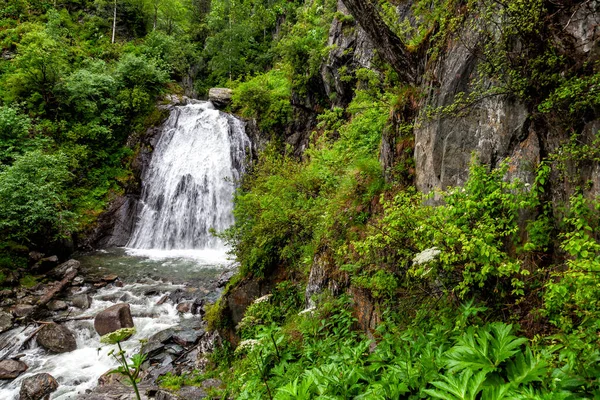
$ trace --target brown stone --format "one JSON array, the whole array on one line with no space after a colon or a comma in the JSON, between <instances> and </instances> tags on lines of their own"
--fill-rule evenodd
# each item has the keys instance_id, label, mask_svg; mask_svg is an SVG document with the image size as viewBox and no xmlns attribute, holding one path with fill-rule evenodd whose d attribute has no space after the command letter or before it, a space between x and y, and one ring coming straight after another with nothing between
<instances>
[{"instance_id":1,"label":"brown stone","mask_svg":"<svg viewBox=\"0 0 600 400\"><path fill-rule=\"evenodd\" d=\"M130 305L126 303L120 303L106 309L97 314L94 321L94 327L100 336L110 333L123 328L131 328L135 326L131 315Z\"/></svg>"},{"instance_id":2,"label":"brown stone","mask_svg":"<svg viewBox=\"0 0 600 400\"><path fill-rule=\"evenodd\" d=\"M41 400L47 397L58 388L58 384L54 377L46 373L41 373L36 375L23 379L21 386L19 397L19 400Z\"/></svg>"},{"instance_id":3,"label":"brown stone","mask_svg":"<svg viewBox=\"0 0 600 400\"><path fill-rule=\"evenodd\" d=\"M72 351L77 348L76 340L72 332L64 326L55 323L46 324L38 333L35 339L39 345L49 351L56 353L62 353Z\"/></svg>"},{"instance_id":4,"label":"brown stone","mask_svg":"<svg viewBox=\"0 0 600 400\"><path fill-rule=\"evenodd\" d=\"M9 360L4 360L0 361L0 379L5 380L9 380L14 379L27 370L28 366L24 362L11 359L7 359Z\"/></svg>"},{"instance_id":5,"label":"brown stone","mask_svg":"<svg viewBox=\"0 0 600 400\"><path fill-rule=\"evenodd\" d=\"M101 280L107 282L112 282L118 279L118 275L114 274L110 274L102 277Z\"/></svg>"}]
</instances>

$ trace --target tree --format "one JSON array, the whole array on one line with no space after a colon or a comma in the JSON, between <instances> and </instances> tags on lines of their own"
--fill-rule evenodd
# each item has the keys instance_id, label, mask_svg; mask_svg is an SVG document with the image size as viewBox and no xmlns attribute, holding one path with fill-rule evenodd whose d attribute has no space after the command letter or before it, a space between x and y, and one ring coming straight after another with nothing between
<instances>
[{"instance_id":1,"label":"tree","mask_svg":"<svg viewBox=\"0 0 600 400\"><path fill-rule=\"evenodd\" d=\"M416 83L418 77L416 65L416 61L402 41L387 25L380 14L377 3L370 0L342 0L352 15L369 36L372 42L376 47L381 57L390 64L404 81L408 83Z\"/></svg>"},{"instance_id":2,"label":"tree","mask_svg":"<svg viewBox=\"0 0 600 400\"><path fill-rule=\"evenodd\" d=\"M75 226L74 215L68 209L68 197L66 193L67 184L71 181L71 174L68 169L68 159L63 153L49 154L36 150L17 157L14 163L10 166L0 169L0 237L20 243L30 243L40 239L46 240L50 237L55 238L68 236Z\"/></svg>"}]
</instances>

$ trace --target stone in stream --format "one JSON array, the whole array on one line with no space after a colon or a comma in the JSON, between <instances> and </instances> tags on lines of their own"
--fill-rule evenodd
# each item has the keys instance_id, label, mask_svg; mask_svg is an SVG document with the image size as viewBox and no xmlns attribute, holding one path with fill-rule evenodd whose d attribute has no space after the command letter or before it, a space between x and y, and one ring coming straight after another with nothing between
<instances>
[{"instance_id":1,"label":"stone in stream","mask_svg":"<svg viewBox=\"0 0 600 400\"><path fill-rule=\"evenodd\" d=\"M42 327L42 329L37 333L36 338L37 343L42 347L47 350L54 353L63 353L72 351L77 348L76 340L72 332L64 326L55 323L51 323Z\"/></svg>"},{"instance_id":2,"label":"stone in stream","mask_svg":"<svg viewBox=\"0 0 600 400\"><path fill-rule=\"evenodd\" d=\"M47 304L47 308L51 311L59 311L66 310L68 307L67 303L63 301L59 300L53 300Z\"/></svg>"},{"instance_id":3,"label":"stone in stream","mask_svg":"<svg viewBox=\"0 0 600 400\"><path fill-rule=\"evenodd\" d=\"M57 390L58 384L54 377L47 373L42 373L23 379L21 386L19 397L19 400L41 400L49 397L51 393Z\"/></svg>"},{"instance_id":4,"label":"stone in stream","mask_svg":"<svg viewBox=\"0 0 600 400\"><path fill-rule=\"evenodd\" d=\"M204 334L204 330L195 331L197 330L185 330L177 332L173 335L173 341L178 344L182 346L187 347L196 344L201 336Z\"/></svg>"},{"instance_id":5,"label":"stone in stream","mask_svg":"<svg viewBox=\"0 0 600 400\"><path fill-rule=\"evenodd\" d=\"M11 380L16 378L22 373L26 371L28 367L24 362L17 360L9 359L0 361L0 380Z\"/></svg>"},{"instance_id":6,"label":"stone in stream","mask_svg":"<svg viewBox=\"0 0 600 400\"><path fill-rule=\"evenodd\" d=\"M35 310L36 308L35 306L27 304L17 304L11 308L11 311L14 316L18 318L22 318L30 316Z\"/></svg>"},{"instance_id":7,"label":"stone in stream","mask_svg":"<svg viewBox=\"0 0 600 400\"><path fill-rule=\"evenodd\" d=\"M86 293L82 293L73 296L71 301L73 306L79 308L83 310L90 308L92 303L92 297Z\"/></svg>"},{"instance_id":8,"label":"stone in stream","mask_svg":"<svg viewBox=\"0 0 600 400\"><path fill-rule=\"evenodd\" d=\"M49 275L57 279L61 279L70 272L74 270L79 270L80 266L80 262L73 259L71 259L59 265L51 271Z\"/></svg>"},{"instance_id":9,"label":"stone in stream","mask_svg":"<svg viewBox=\"0 0 600 400\"><path fill-rule=\"evenodd\" d=\"M131 314L130 305L126 303L121 303L112 306L98 313L94 320L94 327L98 334L102 336L123 328L133 328L134 326L133 320Z\"/></svg>"},{"instance_id":10,"label":"stone in stream","mask_svg":"<svg viewBox=\"0 0 600 400\"><path fill-rule=\"evenodd\" d=\"M12 328L13 324L13 318L12 314L2 311L0 311L0 333L4 332Z\"/></svg>"}]
</instances>

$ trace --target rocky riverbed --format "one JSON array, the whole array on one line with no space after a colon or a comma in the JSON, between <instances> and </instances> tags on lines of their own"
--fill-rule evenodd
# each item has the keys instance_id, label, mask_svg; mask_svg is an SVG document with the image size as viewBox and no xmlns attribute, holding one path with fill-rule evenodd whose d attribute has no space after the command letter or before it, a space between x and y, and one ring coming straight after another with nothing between
<instances>
[{"instance_id":1,"label":"rocky riverbed","mask_svg":"<svg viewBox=\"0 0 600 400\"><path fill-rule=\"evenodd\" d=\"M174 394L158 389L157 378L169 372L179 373L203 368L207 361L207 356L220 342L218 335L207 331L203 318L205 304L215 300L232 273L234 266L194 257L153 257L123 254L123 249L79 257L81 261L71 260L59 264L57 258L40 258L38 268L48 278L29 288L20 287L1 291L0 297L0 399L41 399L50 394L52 399L110 399L133 398L133 389L120 381L117 374L106 374L118 364L108 354L112 346L100 344L100 335L121 327L136 327L136 333L122 345L129 356L140 351L148 356L143 368L140 386L144 397L162 399L204 398L205 390L201 387L191 387ZM209 381L206 386L219 386L219 382Z\"/></svg>"}]
</instances>

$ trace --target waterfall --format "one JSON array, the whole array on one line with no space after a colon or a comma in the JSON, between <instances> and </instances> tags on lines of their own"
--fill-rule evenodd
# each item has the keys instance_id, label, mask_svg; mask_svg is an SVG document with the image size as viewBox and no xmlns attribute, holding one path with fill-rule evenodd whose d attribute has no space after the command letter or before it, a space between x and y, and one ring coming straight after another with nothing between
<instances>
[{"instance_id":1,"label":"waterfall","mask_svg":"<svg viewBox=\"0 0 600 400\"><path fill-rule=\"evenodd\" d=\"M247 149L251 148L250 140L245 133L244 126L240 120L214 109L211 102L198 103L175 107L163 128L162 134L156 146L148 169L143 177L141 202L136 226L127 247L137 249L177 250L186 249L224 249L223 243L211 234L210 230L222 231L233 223L233 199L235 184L243 173Z\"/></svg>"}]
</instances>

